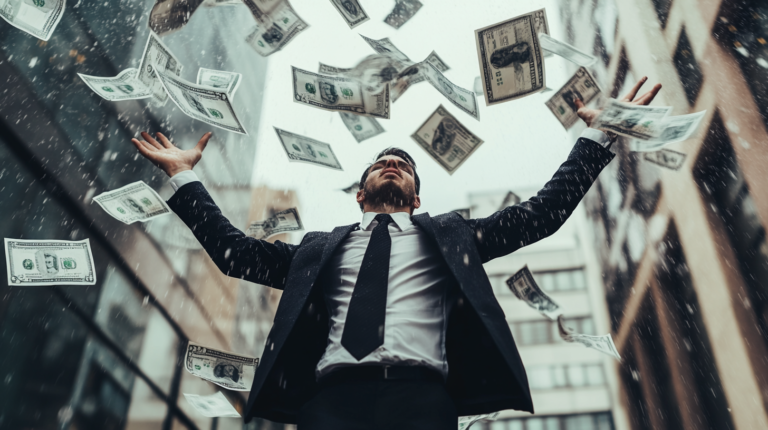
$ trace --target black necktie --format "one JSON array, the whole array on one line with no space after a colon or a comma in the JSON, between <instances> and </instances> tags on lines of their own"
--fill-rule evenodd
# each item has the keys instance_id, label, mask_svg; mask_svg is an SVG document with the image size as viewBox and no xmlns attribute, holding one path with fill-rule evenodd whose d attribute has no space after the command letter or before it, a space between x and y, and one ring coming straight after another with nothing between
<instances>
[{"instance_id":1,"label":"black necktie","mask_svg":"<svg viewBox=\"0 0 768 430\"><path fill-rule=\"evenodd\" d=\"M352 295L341 340L342 346L349 351L351 355L359 361L383 344L390 256L391 246L391 240L388 230L388 224L393 220L389 214L378 214L375 218L378 224L373 230L370 240L363 258L359 273Z\"/></svg>"}]
</instances>

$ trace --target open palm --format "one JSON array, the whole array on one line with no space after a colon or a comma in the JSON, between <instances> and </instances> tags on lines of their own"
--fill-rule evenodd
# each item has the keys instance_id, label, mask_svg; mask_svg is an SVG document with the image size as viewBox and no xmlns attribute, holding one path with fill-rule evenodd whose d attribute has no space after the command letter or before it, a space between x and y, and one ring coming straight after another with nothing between
<instances>
[{"instance_id":1,"label":"open palm","mask_svg":"<svg viewBox=\"0 0 768 430\"><path fill-rule=\"evenodd\" d=\"M166 172L170 178L181 171L190 170L198 163L202 156L202 152L205 148L212 134L211 132L204 134L195 147L188 150L182 150L175 146L161 133L156 133L157 140L145 132L141 132L142 140L134 138L132 141L142 155Z\"/></svg>"},{"instance_id":2,"label":"open palm","mask_svg":"<svg viewBox=\"0 0 768 430\"><path fill-rule=\"evenodd\" d=\"M647 77L642 77L635 85L620 101L637 105L647 105L651 103L661 88L661 84L656 84L651 90L639 97L635 98L643 84L647 81ZM602 111L598 109L587 108L582 100L574 100L576 106L578 107L577 114L587 124L588 128Z\"/></svg>"}]
</instances>

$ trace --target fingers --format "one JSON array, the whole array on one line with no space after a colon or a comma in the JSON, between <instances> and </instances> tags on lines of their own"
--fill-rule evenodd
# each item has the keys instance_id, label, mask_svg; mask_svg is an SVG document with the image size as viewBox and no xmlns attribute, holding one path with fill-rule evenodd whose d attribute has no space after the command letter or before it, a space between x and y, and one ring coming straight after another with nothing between
<instances>
[{"instance_id":1,"label":"fingers","mask_svg":"<svg viewBox=\"0 0 768 430\"><path fill-rule=\"evenodd\" d=\"M156 134L161 144L166 148L173 148L174 146L169 140L166 136L159 132L156 133Z\"/></svg>"},{"instance_id":2,"label":"fingers","mask_svg":"<svg viewBox=\"0 0 768 430\"><path fill-rule=\"evenodd\" d=\"M635 104L643 105L647 105L651 103L662 87L662 84L656 84L652 89L634 101Z\"/></svg>"},{"instance_id":3,"label":"fingers","mask_svg":"<svg viewBox=\"0 0 768 430\"><path fill-rule=\"evenodd\" d=\"M622 99L622 101L629 102L633 101L633 100L641 87L647 81L647 77L643 77L643 78L639 80L626 96Z\"/></svg>"},{"instance_id":4,"label":"fingers","mask_svg":"<svg viewBox=\"0 0 768 430\"><path fill-rule=\"evenodd\" d=\"M578 109L581 109L585 107L585 105L582 100L578 99L574 99L573 101L575 105Z\"/></svg>"},{"instance_id":5,"label":"fingers","mask_svg":"<svg viewBox=\"0 0 768 430\"><path fill-rule=\"evenodd\" d=\"M148 159L151 158L151 152L157 150L153 147L152 151L148 148L152 146L148 144L148 143L140 141L139 140L135 138L131 140L134 145L137 148L141 155Z\"/></svg>"},{"instance_id":6,"label":"fingers","mask_svg":"<svg viewBox=\"0 0 768 430\"><path fill-rule=\"evenodd\" d=\"M141 132L141 135L144 139L146 141L153 146L158 149L163 149L164 147L160 144L150 135L146 132Z\"/></svg>"},{"instance_id":7,"label":"fingers","mask_svg":"<svg viewBox=\"0 0 768 430\"><path fill-rule=\"evenodd\" d=\"M204 134L198 143L195 148L201 152L204 150L208 143L212 135L212 133L210 132L206 132L208 133Z\"/></svg>"}]
</instances>

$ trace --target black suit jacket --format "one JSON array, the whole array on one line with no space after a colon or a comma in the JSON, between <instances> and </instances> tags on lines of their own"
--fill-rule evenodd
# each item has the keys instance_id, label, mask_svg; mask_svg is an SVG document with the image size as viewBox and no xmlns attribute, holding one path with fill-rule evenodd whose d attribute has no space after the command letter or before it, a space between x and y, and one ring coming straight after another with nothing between
<instances>
[{"instance_id":1,"label":"black suit jacket","mask_svg":"<svg viewBox=\"0 0 768 430\"><path fill-rule=\"evenodd\" d=\"M455 279L460 298L450 316L446 336L446 346L449 369L447 388L456 404L459 415L483 414L505 409L513 409L534 412L525 371L504 314L496 299L482 264L553 234L568 218L600 172L613 159L613 154L595 142L580 138L568 158L542 190L528 201L504 209L486 218L466 220L454 212L433 217L426 213L413 216L412 221L433 240ZM329 324L322 286L315 283L336 248L359 224L337 227L331 232L308 232L299 245L272 243L247 237L224 217L200 182L195 182L182 186L167 203L190 228L221 271L227 275L283 290L283 294L254 379L244 418L261 417L280 422L295 423L299 409L317 390L315 368L327 345Z\"/></svg>"}]
</instances>

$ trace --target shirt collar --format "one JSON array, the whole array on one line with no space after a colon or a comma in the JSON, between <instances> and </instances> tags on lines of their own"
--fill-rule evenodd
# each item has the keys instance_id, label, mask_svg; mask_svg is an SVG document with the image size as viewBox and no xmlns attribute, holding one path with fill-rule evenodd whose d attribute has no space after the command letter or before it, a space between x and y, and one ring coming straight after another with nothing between
<instances>
[{"instance_id":1,"label":"shirt collar","mask_svg":"<svg viewBox=\"0 0 768 430\"><path fill-rule=\"evenodd\" d=\"M394 222L389 225L393 225L401 231L404 231L412 226L411 215L405 212L397 212L390 214ZM372 230L379 223L374 221L374 219L378 213L372 212L364 212L360 228L363 230Z\"/></svg>"}]
</instances>

